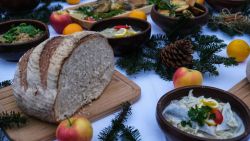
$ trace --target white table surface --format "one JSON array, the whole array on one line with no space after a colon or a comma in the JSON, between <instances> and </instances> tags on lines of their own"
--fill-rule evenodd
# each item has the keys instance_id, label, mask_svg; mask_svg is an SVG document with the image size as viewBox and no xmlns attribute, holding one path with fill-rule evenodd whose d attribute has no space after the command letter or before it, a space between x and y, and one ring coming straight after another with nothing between
<instances>
[{"instance_id":1,"label":"white table surface","mask_svg":"<svg viewBox=\"0 0 250 141\"><path fill-rule=\"evenodd\" d=\"M159 98L167 92L173 89L173 81L165 81L152 71L148 72L142 72L135 76L127 76L124 70L116 67L117 70L132 80L141 87L141 97L136 103L132 105L132 114L129 118L126 124L133 126L139 130L141 134L142 141L166 141L165 137L158 125L155 117L156 109L156 105ZM203 85L211 86L220 88L225 90L229 89L241 80L246 77L245 71L246 67L246 61L234 67L225 67L222 65L218 66L219 76L215 77L204 76L204 81ZM4 60L0 59L0 81L12 79L16 68L16 63L12 62L8 62ZM101 130L110 125L111 121L115 116L115 113L93 123L92 124L94 131L93 141L98 140L98 135ZM250 39L248 35L231 37L221 32L213 32L207 28L203 26L203 34L210 35L215 35L219 38L223 39L227 44L234 39L241 39L245 40L250 45ZM148 16L148 20L152 25L152 34L163 33L161 29L152 21L150 16ZM57 35L50 25L49 28L51 37ZM69 5L65 3L60 3L65 7L63 8L69 7ZM226 56L225 49L219 54ZM87 2L91 0L83 1L80 2Z\"/></svg>"}]
</instances>

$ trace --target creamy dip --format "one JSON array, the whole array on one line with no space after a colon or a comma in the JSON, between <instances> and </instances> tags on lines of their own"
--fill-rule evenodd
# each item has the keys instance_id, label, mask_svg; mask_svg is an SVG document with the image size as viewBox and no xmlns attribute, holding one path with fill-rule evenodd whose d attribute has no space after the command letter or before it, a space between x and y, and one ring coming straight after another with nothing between
<instances>
[{"instance_id":1,"label":"creamy dip","mask_svg":"<svg viewBox=\"0 0 250 141\"><path fill-rule=\"evenodd\" d=\"M166 120L179 129L188 133L198 136L213 139L229 139L241 135L246 130L241 119L234 111L232 111L230 103L225 103L217 101L211 98L204 98L204 96L194 97L191 89L188 95L179 100L174 100L166 107L162 113ZM203 114L200 115L207 115L207 118L202 117L198 117L199 112ZM200 119L204 118L204 120Z\"/></svg>"}]
</instances>

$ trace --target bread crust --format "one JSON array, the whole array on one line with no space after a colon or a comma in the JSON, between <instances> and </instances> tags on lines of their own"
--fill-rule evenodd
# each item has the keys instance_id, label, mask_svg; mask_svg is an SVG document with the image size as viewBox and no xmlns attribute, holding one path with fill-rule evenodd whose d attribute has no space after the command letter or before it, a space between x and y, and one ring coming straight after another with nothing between
<instances>
[{"instance_id":1,"label":"bread crust","mask_svg":"<svg viewBox=\"0 0 250 141\"><path fill-rule=\"evenodd\" d=\"M103 39L101 43L104 43L111 52L113 52L107 41L103 36L94 32L82 32L67 36L61 36L46 40L35 48L24 55L18 64L17 70L14 77L13 86L14 94L16 97L18 106L27 114L38 118L45 121L52 122L57 122L62 119L56 118L55 103L60 89L58 84L60 75L62 75L61 69L63 68L65 61L69 59L72 55L72 52L77 48L79 44L97 37ZM109 53L109 55L112 54L110 59L111 63L109 73L113 73L114 67L113 62L113 53ZM109 74L107 80L110 81L112 75ZM97 47L94 51L98 52ZM84 56L78 56L84 59ZM75 113L76 111L71 112Z\"/></svg>"}]
</instances>

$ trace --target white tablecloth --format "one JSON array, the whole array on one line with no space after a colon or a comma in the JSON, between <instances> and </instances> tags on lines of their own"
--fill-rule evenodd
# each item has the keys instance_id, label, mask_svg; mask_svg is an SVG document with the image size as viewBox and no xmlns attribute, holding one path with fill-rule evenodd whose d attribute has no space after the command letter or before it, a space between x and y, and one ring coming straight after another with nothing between
<instances>
[{"instance_id":1,"label":"white tablecloth","mask_svg":"<svg viewBox=\"0 0 250 141\"><path fill-rule=\"evenodd\" d=\"M133 126L139 130L141 134L142 141L166 141L165 137L158 125L155 117L156 109L156 105L159 98L167 92L173 89L173 81L165 81L162 79L152 71L148 72L142 72L135 76L127 76L125 72L119 68L116 67L117 70L132 80L141 87L141 98L132 106L133 114L128 118L127 124ZM216 87L226 90L230 89L233 86L241 80L246 77L245 71L246 67L246 61L234 67L225 67L222 65L218 66L219 72L219 76L215 77L204 76L204 85ZM10 62L0 59L0 81L12 79L16 68L16 63ZM112 117L114 119L115 114L106 117L93 123L94 133L93 141L98 140L98 135L101 130L110 125ZM215 35L220 38L224 40L227 44L234 39L243 39L250 44L250 39L248 35L231 37L221 32L213 32L204 26L203 33L209 35ZM148 20L152 25L152 34L159 33L163 33L161 29L152 21L150 16L148 16ZM51 37L57 35L53 29L49 26ZM219 54L226 56L225 49ZM63 7L68 7L69 5L62 3Z\"/></svg>"}]
</instances>

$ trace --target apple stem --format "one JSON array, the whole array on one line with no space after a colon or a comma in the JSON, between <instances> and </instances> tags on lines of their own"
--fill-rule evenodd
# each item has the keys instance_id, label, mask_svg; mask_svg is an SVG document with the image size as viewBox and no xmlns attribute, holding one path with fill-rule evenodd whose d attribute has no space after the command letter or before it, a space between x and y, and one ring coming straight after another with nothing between
<instances>
[{"instance_id":1,"label":"apple stem","mask_svg":"<svg viewBox=\"0 0 250 141\"><path fill-rule=\"evenodd\" d=\"M72 126L72 122L71 122L69 117L67 116L65 117L67 118L70 128Z\"/></svg>"}]
</instances>

